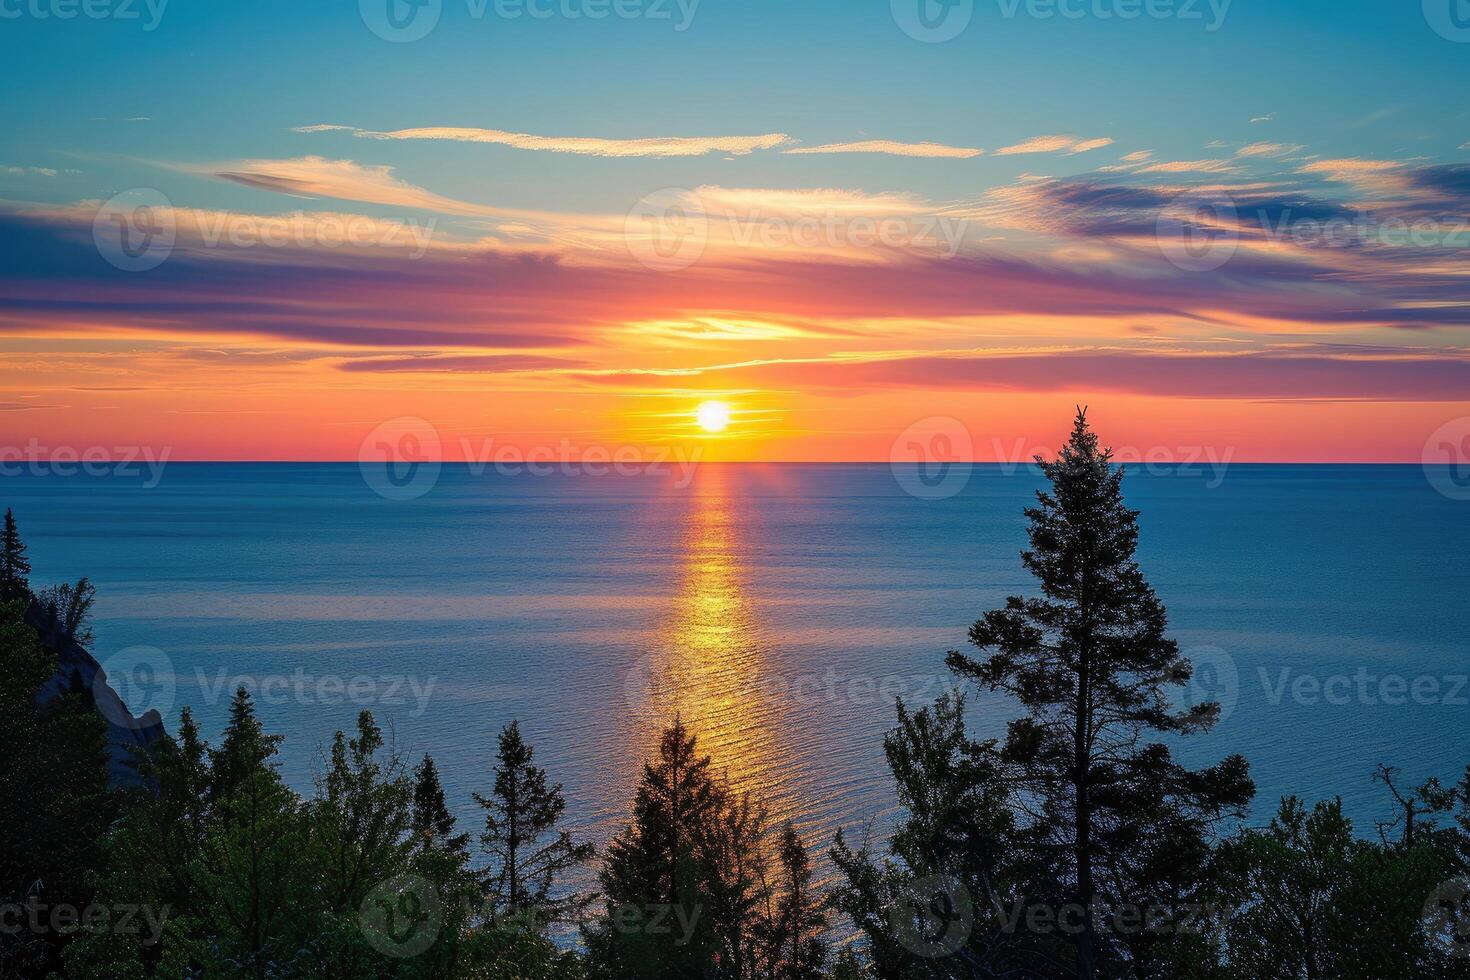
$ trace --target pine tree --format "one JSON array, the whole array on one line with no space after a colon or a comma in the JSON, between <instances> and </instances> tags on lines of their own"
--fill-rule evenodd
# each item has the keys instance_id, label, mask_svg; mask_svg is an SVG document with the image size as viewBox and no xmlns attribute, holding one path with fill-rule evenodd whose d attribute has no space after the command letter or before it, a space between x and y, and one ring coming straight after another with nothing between
<instances>
[{"instance_id":1,"label":"pine tree","mask_svg":"<svg viewBox=\"0 0 1470 980\"><path fill-rule=\"evenodd\" d=\"M853 848L839 829L831 855L844 880L833 892L833 907L853 921L862 933L861 947L881 978L1031 975L1027 969L1052 960L1048 940L1001 929L992 910L1014 908L1017 898L1014 883L1015 820L1004 770L996 758L992 743L977 743L966 734L964 694L954 690L917 712L898 702L898 726L884 737L884 749L903 815L887 840L887 855L875 856L870 839Z\"/></svg>"},{"instance_id":2,"label":"pine tree","mask_svg":"<svg viewBox=\"0 0 1470 980\"><path fill-rule=\"evenodd\" d=\"M101 841L114 810L115 796L108 787L106 723L79 695L67 693L40 703L38 693L57 673L57 660L25 618L25 600L18 598L0 604L0 789L0 907L21 907L32 899L46 906L69 905L84 909L92 899L91 874L101 860ZM40 932L0 928L0 974L11 968L20 975L44 976L57 965L64 937L53 931Z\"/></svg>"},{"instance_id":3,"label":"pine tree","mask_svg":"<svg viewBox=\"0 0 1470 980\"><path fill-rule=\"evenodd\" d=\"M340 730L334 736L327 773L318 781L317 795L310 805L313 849L318 865L317 879L329 913L339 916L355 913L370 890L406 867L412 844L410 834L412 786L399 758L390 752L382 755L385 745L383 734L370 711L360 712L355 737L349 738Z\"/></svg>"},{"instance_id":4,"label":"pine tree","mask_svg":"<svg viewBox=\"0 0 1470 980\"><path fill-rule=\"evenodd\" d=\"M826 899L813 883L813 871L808 853L792 822L788 820L781 828L776 855L781 872L782 886L764 925L765 963L764 975L772 980L816 980L823 975L829 952L824 937L828 924Z\"/></svg>"},{"instance_id":5,"label":"pine tree","mask_svg":"<svg viewBox=\"0 0 1470 980\"><path fill-rule=\"evenodd\" d=\"M616 978L706 977L737 978L751 975L759 958L759 912L767 898L761 842L765 814L747 795L738 795L710 772L711 758L698 755L696 739L678 719L661 737L658 758L645 764L629 826L610 843L601 879L606 897L607 919L585 934L597 972Z\"/></svg>"},{"instance_id":6,"label":"pine tree","mask_svg":"<svg viewBox=\"0 0 1470 980\"><path fill-rule=\"evenodd\" d=\"M229 718L220 749L210 749L210 775L209 794L214 802L227 799L245 777L263 768L269 768L281 741L281 736L267 735L255 712L253 700L243 685L234 694L229 711Z\"/></svg>"},{"instance_id":7,"label":"pine tree","mask_svg":"<svg viewBox=\"0 0 1470 980\"><path fill-rule=\"evenodd\" d=\"M30 596L28 580L31 566L26 554L26 547L19 535L13 511L7 508L4 518L3 540L0 544L0 603L26 599Z\"/></svg>"},{"instance_id":8,"label":"pine tree","mask_svg":"<svg viewBox=\"0 0 1470 980\"><path fill-rule=\"evenodd\" d=\"M489 796L473 795L485 812L485 829L479 840L493 861L485 876L485 896L491 918L519 918L540 925L579 913L590 901L589 896L561 890L561 880L568 871L591 860L595 852L592 844L575 842L569 832L557 829L566 805L560 784L549 785L545 770L533 765L534 751L522 738L517 722L513 722L500 733L493 793Z\"/></svg>"},{"instance_id":9,"label":"pine tree","mask_svg":"<svg viewBox=\"0 0 1470 980\"><path fill-rule=\"evenodd\" d=\"M321 908L320 891L309 880L310 867L304 859L310 834L300 800L282 781L274 758L281 737L266 734L247 691L239 689L232 700L229 720L219 749L211 750L208 795L211 817L193 876L201 898L193 910L202 918L211 958L217 961L212 974L268 977L278 964L294 958L317 933L312 914Z\"/></svg>"},{"instance_id":10,"label":"pine tree","mask_svg":"<svg viewBox=\"0 0 1470 980\"><path fill-rule=\"evenodd\" d=\"M414 773L414 786L412 804L412 828L416 842L421 849L435 848L458 854L464 853L469 838L468 834L455 835L456 824L455 819L448 809L444 792L435 762L430 755L426 754Z\"/></svg>"},{"instance_id":11,"label":"pine tree","mask_svg":"<svg viewBox=\"0 0 1470 980\"><path fill-rule=\"evenodd\" d=\"M1051 485L1028 510L1030 546L1022 563L1040 581L1041 597L1014 596L971 627L970 641L986 654L981 660L952 651L947 659L952 671L1017 698L1025 714L1011 723L998 755L1029 816L1020 832L1027 852L1037 863L1032 895L1044 903L1080 909L1075 948L1078 977L1089 980L1115 960L1136 958L1139 950L1118 948L1130 940L1095 930L1092 912L1123 906L1166 908L1198 883L1191 880L1208 855L1206 836L1215 822L1245 806L1254 792L1245 760L1234 755L1210 770L1192 773L1175 762L1165 744L1149 741L1150 734L1177 735L1208 729L1219 716L1218 703L1173 711L1168 694L1188 682L1192 667L1166 635L1166 611L1134 560L1138 537L1137 513L1123 506L1122 469L1114 467L1079 410L1069 442L1053 463L1036 458Z\"/></svg>"}]
</instances>

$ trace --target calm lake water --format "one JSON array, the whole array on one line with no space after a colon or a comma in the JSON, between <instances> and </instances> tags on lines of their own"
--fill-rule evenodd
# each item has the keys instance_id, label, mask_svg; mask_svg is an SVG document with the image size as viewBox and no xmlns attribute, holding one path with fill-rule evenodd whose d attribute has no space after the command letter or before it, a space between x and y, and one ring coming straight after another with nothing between
<instances>
[{"instance_id":1,"label":"calm lake water","mask_svg":"<svg viewBox=\"0 0 1470 980\"><path fill-rule=\"evenodd\" d=\"M505 476L446 466L432 492L413 501L388 501L371 490L356 465L170 464L154 488L135 476L9 477L0 480L0 505L13 506L30 546L37 584L88 575L98 587L95 654L117 674L142 664L134 707L159 706L172 725L186 703L214 737L238 682L254 687L267 728L286 735L282 768L293 785L308 788L330 735L370 707L408 754L433 753L461 817L477 824L470 792L488 791L495 732L516 717L554 778L564 783L574 824L599 840L615 831L659 729L680 710L721 767L814 839L891 816L894 801L880 746L897 696L925 702L951 683L942 659L983 611L1032 586L1017 557L1025 543L1023 511L1040 479L1032 471L977 467L961 494L938 501L908 496L886 466L703 465L687 488L666 477ZM1202 691L1225 699L1228 717L1181 751L1197 764L1237 751L1249 757L1260 792L1255 820L1266 817L1280 795L1341 796L1364 833L1390 812L1369 774L1382 761L1414 776L1456 777L1470 759L1470 641L1465 630L1470 504L1435 493L1418 467L1232 466L1224 476L1135 473L1126 482L1130 504L1142 510L1141 562L1170 611L1174 636L1201 662ZM1004 700L975 693L970 706L976 732L998 735L1010 711Z\"/></svg>"}]
</instances>

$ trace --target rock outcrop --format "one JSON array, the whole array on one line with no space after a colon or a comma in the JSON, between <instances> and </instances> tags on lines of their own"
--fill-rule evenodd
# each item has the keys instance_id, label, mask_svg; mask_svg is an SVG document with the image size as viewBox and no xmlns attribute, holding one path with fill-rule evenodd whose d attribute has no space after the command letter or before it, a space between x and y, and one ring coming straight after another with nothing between
<instances>
[{"instance_id":1,"label":"rock outcrop","mask_svg":"<svg viewBox=\"0 0 1470 980\"><path fill-rule=\"evenodd\" d=\"M38 692L38 701L46 703L80 686L90 697L108 725L109 776L114 785L137 785L140 778L133 764L133 748L146 746L164 735L163 720L158 711L151 709L136 717L108 682L105 670L87 650L49 621L34 602L27 612L27 621L38 630L43 643L57 654L58 671Z\"/></svg>"}]
</instances>

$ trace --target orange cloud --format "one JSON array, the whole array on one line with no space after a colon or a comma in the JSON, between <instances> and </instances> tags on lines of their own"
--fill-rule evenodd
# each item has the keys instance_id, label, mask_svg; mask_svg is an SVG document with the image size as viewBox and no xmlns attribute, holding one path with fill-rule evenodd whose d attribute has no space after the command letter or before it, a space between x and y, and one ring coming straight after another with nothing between
<instances>
[{"instance_id":1,"label":"orange cloud","mask_svg":"<svg viewBox=\"0 0 1470 980\"><path fill-rule=\"evenodd\" d=\"M593 137L563 136L551 137L491 129L464 127L421 127L382 132L335 125L319 124L295 128L297 132L310 133L345 131L362 138L385 140L438 140L501 145L526 150L622 158L642 157L661 158L701 156L712 153L745 155L755 151L778 148L794 142L793 137L780 133L745 136L670 137L619 139Z\"/></svg>"},{"instance_id":2,"label":"orange cloud","mask_svg":"<svg viewBox=\"0 0 1470 980\"><path fill-rule=\"evenodd\" d=\"M985 153L984 149L953 146L931 142L906 143L888 140L869 140L863 141L794 148L783 151L788 154L829 154L862 153L885 154L906 157L967 159L977 157Z\"/></svg>"}]
</instances>

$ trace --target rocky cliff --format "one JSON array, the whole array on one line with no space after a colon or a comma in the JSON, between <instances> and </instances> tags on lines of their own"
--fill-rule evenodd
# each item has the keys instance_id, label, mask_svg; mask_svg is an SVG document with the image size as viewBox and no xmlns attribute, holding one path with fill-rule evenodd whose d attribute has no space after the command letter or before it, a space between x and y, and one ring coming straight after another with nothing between
<instances>
[{"instance_id":1,"label":"rocky cliff","mask_svg":"<svg viewBox=\"0 0 1470 980\"><path fill-rule=\"evenodd\" d=\"M131 748L146 746L164 734L163 721L157 710L148 710L136 717L108 682L105 670L87 650L51 623L33 602L27 613L27 621L38 630L45 645L57 654L58 672L39 690L38 701L45 703L80 685L90 696L108 725L109 775L115 785L137 784L139 777L133 765Z\"/></svg>"}]
</instances>

